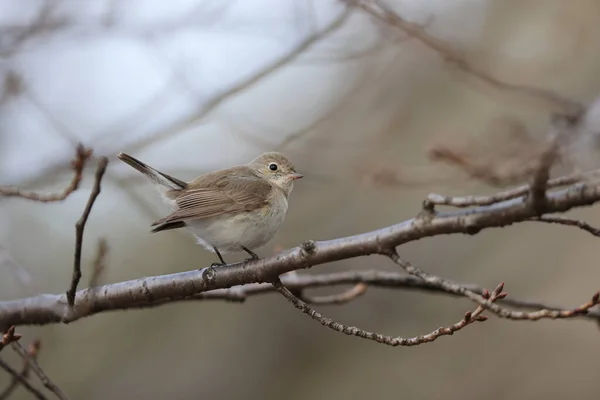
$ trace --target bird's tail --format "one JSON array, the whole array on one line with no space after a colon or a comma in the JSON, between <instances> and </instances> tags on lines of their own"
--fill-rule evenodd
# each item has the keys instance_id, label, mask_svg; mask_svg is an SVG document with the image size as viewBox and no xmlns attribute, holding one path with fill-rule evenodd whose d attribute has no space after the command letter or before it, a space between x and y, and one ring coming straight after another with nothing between
<instances>
[{"instance_id":1,"label":"bird's tail","mask_svg":"<svg viewBox=\"0 0 600 400\"><path fill-rule=\"evenodd\" d=\"M120 153L116 156L121 160L146 176L156 184L174 190L179 190L187 188L187 183L159 171L153 168L129 155L124 153Z\"/></svg>"}]
</instances>

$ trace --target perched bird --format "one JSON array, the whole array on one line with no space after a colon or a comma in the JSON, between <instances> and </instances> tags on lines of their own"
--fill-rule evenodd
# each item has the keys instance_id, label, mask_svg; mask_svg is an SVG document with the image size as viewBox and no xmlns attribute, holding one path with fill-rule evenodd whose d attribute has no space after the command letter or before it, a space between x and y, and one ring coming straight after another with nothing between
<instances>
[{"instance_id":1,"label":"perched bird","mask_svg":"<svg viewBox=\"0 0 600 400\"><path fill-rule=\"evenodd\" d=\"M185 227L191 231L199 243L207 249L216 253L221 262L212 265L226 265L221 253L246 251L254 260L259 258L252 250L261 247L271 240L281 227L288 208L288 198L293 189L294 181L303 177L285 156L276 152L266 152L247 164L205 173L188 183L161 172L124 153L119 153L118 158L145 175L154 183L164 202L171 210L171 214L153 223L151 232L156 232Z\"/></svg>"}]
</instances>

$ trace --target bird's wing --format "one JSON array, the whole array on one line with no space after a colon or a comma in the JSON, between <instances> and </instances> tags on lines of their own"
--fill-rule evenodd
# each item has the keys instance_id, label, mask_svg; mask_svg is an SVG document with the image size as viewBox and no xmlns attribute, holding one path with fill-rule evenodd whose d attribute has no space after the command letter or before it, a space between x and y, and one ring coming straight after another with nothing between
<instances>
[{"instance_id":1,"label":"bird's wing","mask_svg":"<svg viewBox=\"0 0 600 400\"><path fill-rule=\"evenodd\" d=\"M223 214L244 211L250 211L262 207L268 203L271 190L275 190L267 181L252 174L216 174L212 176L208 174L196 183L190 184L187 189L182 190L175 200L178 207L177 211L155 222L152 226L171 224L191 219L200 219L218 216Z\"/></svg>"}]
</instances>

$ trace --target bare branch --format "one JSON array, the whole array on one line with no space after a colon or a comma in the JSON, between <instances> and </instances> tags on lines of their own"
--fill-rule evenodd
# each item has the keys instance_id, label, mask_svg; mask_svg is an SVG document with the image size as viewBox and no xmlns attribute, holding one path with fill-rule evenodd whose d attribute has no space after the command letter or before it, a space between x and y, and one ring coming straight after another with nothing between
<instances>
[{"instance_id":1,"label":"bare branch","mask_svg":"<svg viewBox=\"0 0 600 400\"><path fill-rule=\"evenodd\" d=\"M450 335L459 330L476 321L485 321L480 315L486 308L482 306L478 306L476 310L472 312L467 312L462 320L452 325L438 328L430 333L409 338L399 337L394 337L368 331L355 327L342 324L324 316L297 297L288 289L283 285L278 278L273 283L274 288L293 304L298 309L323 325L335 331L343 333L347 335L355 336L374 341L394 347L399 346L413 346L422 344L432 342L441 336ZM495 301L495 298L491 298L490 301Z\"/></svg>"},{"instance_id":2,"label":"bare branch","mask_svg":"<svg viewBox=\"0 0 600 400\"><path fill-rule=\"evenodd\" d=\"M295 270L280 277L284 285L293 293L302 292L307 289L321 287L332 287L340 285L352 284L356 286L342 293L328 296L306 296L303 292L301 299L310 304L341 304L331 300L345 296L350 296L359 284L380 288L411 290L462 297L459 293L448 292L439 287L417 277L400 273L374 270L354 271L347 271L325 274L298 275ZM181 301L217 300L221 301L244 302L248 297L275 292L274 286L267 283L252 283L224 289L215 289L179 299L163 299L151 302L140 303L134 308L149 308ZM564 311L569 311L564 308L539 301L511 298L498 299L498 303L519 309L546 309ZM477 294L483 294L486 290L477 285L468 283L459 285ZM592 310L579 316L595 320L600 320L600 311Z\"/></svg>"},{"instance_id":3,"label":"bare branch","mask_svg":"<svg viewBox=\"0 0 600 400\"><path fill-rule=\"evenodd\" d=\"M30 392L38 399L43 400L49 399L40 391L31 384L28 379L22 376L19 372L15 370L9 365L4 361L0 359L0 368L4 369L4 370L20 383Z\"/></svg>"},{"instance_id":4,"label":"bare branch","mask_svg":"<svg viewBox=\"0 0 600 400\"><path fill-rule=\"evenodd\" d=\"M467 196L453 197L436 194L429 194L425 201L425 207L429 208L436 205L443 205L461 208L479 206L487 206L505 201L510 200L524 196L531 190L529 185L525 185L490 196ZM586 176L595 174L599 171L593 171L588 175L577 174L570 175L548 180L547 185L548 189L563 187L575 184L583 180Z\"/></svg>"},{"instance_id":5,"label":"bare branch","mask_svg":"<svg viewBox=\"0 0 600 400\"><path fill-rule=\"evenodd\" d=\"M35 359L40 348L40 344L41 344L39 340L34 340L28 347L26 357L23 358L23 365L20 374L21 377L28 380L30 368L30 359ZM13 377L10 383L0 394L0 400L7 399L17 387L19 383L19 378L14 376Z\"/></svg>"},{"instance_id":6,"label":"bare branch","mask_svg":"<svg viewBox=\"0 0 600 400\"><path fill-rule=\"evenodd\" d=\"M81 181L84 168L86 163L92 154L92 151L83 147L80 143L77 147L77 153L76 158L71 162L72 169L76 172L69 184L62 193L55 193L41 194L34 192L30 192L24 191L16 187L0 186L0 196L9 197L18 197L39 202L52 202L63 201L72 193L77 190Z\"/></svg>"},{"instance_id":7,"label":"bare branch","mask_svg":"<svg viewBox=\"0 0 600 400\"><path fill-rule=\"evenodd\" d=\"M415 267L407 261L401 259L395 251L387 254L393 261L410 274L416 276L433 285L437 286L446 291L462 295L472 300L502 318L514 320L520 320L535 321L541 319L565 319L588 313L590 309L599 303L600 299L600 293L596 292L589 301L571 310L556 310L544 309L533 312L514 311L496 304L485 296L485 292L480 295L469 290L461 285L427 273Z\"/></svg>"},{"instance_id":8,"label":"bare branch","mask_svg":"<svg viewBox=\"0 0 600 400\"><path fill-rule=\"evenodd\" d=\"M96 287L102 275L106 269L106 259L108 252L108 245L106 239L102 238L98 242L97 251L96 256L92 264L92 273L89 282L88 286L92 288Z\"/></svg>"},{"instance_id":9,"label":"bare branch","mask_svg":"<svg viewBox=\"0 0 600 400\"><path fill-rule=\"evenodd\" d=\"M101 191L101 181L108 164L108 159L105 157L101 157L95 175L95 179L94 186L82 215L75 225L76 229L76 236L74 262L74 266L70 288L67 292L67 298L69 305L73 306L76 292L78 284L81 278L81 256L82 250L84 229L95 201Z\"/></svg>"},{"instance_id":10,"label":"bare branch","mask_svg":"<svg viewBox=\"0 0 600 400\"><path fill-rule=\"evenodd\" d=\"M498 89L512 92L530 97L548 105L552 110L571 116L581 115L584 109L582 105L551 91L530 86L507 83L491 76L485 71L470 64L461 52L453 48L451 44L428 34L422 25L409 22L380 1L346 0L349 4L355 4L361 9L378 20L397 28L424 45L442 55L446 60L450 61L460 69L487 84Z\"/></svg>"},{"instance_id":11,"label":"bare branch","mask_svg":"<svg viewBox=\"0 0 600 400\"><path fill-rule=\"evenodd\" d=\"M30 23L24 28L17 30L11 38L6 48L0 48L0 57L8 57L12 55L29 39L55 30L63 25L64 21L54 17L53 14L54 11L60 3L58 0L45 0L32 22ZM5 31L3 34L10 37Z\"/></svg>"},{"instance_id":12,"label":"bare branch","mask_svg":"<svg viewBox=\"0 0 600 400\"><path fill-rule=\"evenodd\" d=\"M301 297L303 301L312 304L344 304L349 302L361 296L366 293L368 287L365 283L359 282L350 289L340 293L330 295L322 296L309 296L304 293L303 292Z\"/></svg>"},{"instance_id":13,"label":"bare branch","mask_svg":"<svg viewBox=\"0 0 600 400\"><path fill-rule=\"evenodd\" d=\"M594 227L587 223L583 221L572 219L567 217L557 216L540 216L529 220L534 221L543 222L547 223L564 225L577 227L587 232L596 237L600 237L600 229Z\"/></svg>"},{"instance_id":14,"label":"bare branch","mask_svg":"<svg viewBox=\"0 0 600 400\"><path fill-rule=\"evenodd\" d=\"M150 277L112 284L93 289L86 289L76 293L74 306L70 308L65 295L45 295L0 303L0 328L15 325L45 324L61 322L66 323L105 311L147 307L181 300L198 295L210 298L208 291L252 283L270 282L276 277L288 272L335 261L373 254L389 254L390 249L409 242L438 235L454 233L475 234L483 229L506 226L537 217L537 212L528 205L527 198L523 196L481 207L444 213L432 211L401 223L377 230L339 239L318 242L308 241L299 246L259 260L216 268L208 268L168 275ZM564 212L577 207L588 206L600 201L600 188L596 183L585 181L574 184L563 189L549 192L547 196L547 213ZM467 297L501 316L525 320L529 315L506 312L497 304L491 304L480 295L455 284L448 286L444 284L439 288L457 295ZM561 318L573 310L562 313L547 313L548 318ZM439 282L428 282L436 287Z\"/></svg>"},{"instance_id":15,"label":"bare branch","mask_svg":"<svg viewBox=\"0 0 600 400\"><path fill-rule=\"evenodd\" d=\"M538 167L539 163L532 162L531 158L538 159L538 154L531 155L531 154L522 155L513 153L510 157L499 153L497 148L491 151L483 152L479 149L471 150L458 149L454 146L450 146L437 144L429 149L429 158L435 162L442 162L457 168L466 173L468 177L474 180L480 181L494 187L503 187L512 185L527 180L534 174Z\"/></svg>"},{"instance_id":16,"label":"bare branch","mask_svg":"<svg viewBox=\"0 0 600 400\"><path fill-rule=\"evenodd\" d=\"M129 152L135 152L151 144L168 137L174 133L189 128L206 117L213 111L227 100L235 96L248 89L257 83L293 62L300 56L316 44L340 28L348 19L353 11L354 7L350 6L346 6L343 12L337 17L325 28L310 35L287 53L280 58L275 60L260 71L254 75L242 81L214 97L200 109L179 123L165 130L149 135L145 138L137 142L129 148Z\"/></svg>"},{"instance_id":17,"label":"bare branch","mask_svg":"<svg viewBox=\"0 0 600 400\"><path fill-rule=\"evenodd\" d=\"M16 343L13 348L24 360L27 359L30 367L34 374L38 376L44 386L53 393L61 400L68 400L68 396L53 382L52 382L39 365L36 357L28 357L28 351L21 346L20 344Z\"/></svg>"}]
</instances>

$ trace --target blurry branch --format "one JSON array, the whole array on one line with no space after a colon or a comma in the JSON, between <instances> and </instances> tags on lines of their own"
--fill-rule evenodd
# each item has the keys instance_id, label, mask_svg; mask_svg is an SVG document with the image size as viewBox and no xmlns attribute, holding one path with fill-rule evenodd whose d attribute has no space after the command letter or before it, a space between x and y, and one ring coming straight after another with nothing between
<instances>
[{"instance_id":1,"label":"blurry branch","mask_svg":"<svg viewBox=\"0 0 600 400\"><path fill-rule=\"evenodd\" d=\"M6 372L23 385L23 387L33 394L37 399L42 400L47 400L48 398L39 390L32 385L28 380L28 379L23 376L17 371L4 361L0 359L0 368L4 369Z\"/></svg>"},{"instance_id":2,"label":"blurry branch","mask_svg":"<svg viewBox=\"0 0 600 400\"><path fill-rule=\"evenodd\" d=\"M36 358L40 348L41 342L38 340L34 340L28 347L25 357L23 357L23 365L21 370L19 374L23 379L28 379L30 370L30 360ZM9 385L0 393L0 400L7 399L13 392L17 387L19 383L19 377L13 376L11 381Z\"/></svg>"},{"instance_id":3,"label":"blurry branch","mask_svg":"<svg viewBox=\"0 0 600 400\"><path fill-rule=\"evenodd\" d=\"M106 260L108 252L108 245L106 239L102 238L98 241L96 256L92 264L92 273L89 282L88 287L93 287L97 286L100 279L106 269Z\"/></svg>"},{"instance_id":4,"label":"blurry branch","mask_svg":"<svg viewBox=\"0 0 600 400\"><path fill-rule=\"evenodd\" d=\"M349 18L353 10L353 6L346 6L343 12L338 16L325 28L310 35L287 53L278 59L275 60L257 73L233 86L212 98L198 110L184 120L171 126L165 130L150 134L145 138L137 142L129 148L129 151L134 152L168 137L175 133L191 127L206 117L214 110L226 101L244 91L293 62L317 43L324 39L341 27Z\"/></svg>"},{"instance_id":5,"label":"blurry branch","mask_svg":"<svg viewBox=\"0 0 600 400\"><path fill-rule=\"evenodd\" d=\"M19 50L27 40L58 30L65 25L66 21L52 15L52 14L61 1L58 0L45 0L31 23L24 27L14 27L0 31L0 35L4 37L10 43L4 48L0 48L0 57L9 57Z\"/></svg>"},{"instance_id":6,"label":"blurry branch","mask_svg":"<svg viewBox=\"0 0 600 400\"><path fill-rule=\"evenodd\" d=\"M75 225L76 229L76 235L74 261L74 265L70 287L66 294L69 305L73 307L77 287L82 275L81 270L81 260L83 241L83 236L85 227L93 206L97 198L101 191L101 181L108 165L108 159L105 157L101 157L95 175L95 182L82 215ZM102 249L99 249L99 262L102 262Z\"/></svg>"},{"instance_id":7,"label":"blurry branch","mask_svg":"<svg viewBox=\"0 0 600 400\"><path fill-rule=\"evenodd\" d=\"M71 166L75 173L69 185L60 193L54 193L42 194L34 192L27 192L17 187L7 186L0 186L0 197L18 197L40 202L52 202L63 201L72 193L77 190L81 181L84 168L86 163L92 154L92 151L83 147L80 143L77 147L77 151L76 158L71 162Z\"/></svg>"},{"instance_id":8,"label":"blurry branch","mask_svg":"<svg viewBox=\"0 0 600 400\"><path fill-rule=\"evenodd\" d=\"M490 197L484 201L487 205L447 212L436 211L436 198L425 200L422 212L415 218L381 229L349 237L319 242L308 241L299 246L259 260L168 275L150 277L85 289L76 293L74 306L70 307L66 295L44 295L0 303L0 326L60 323L69 323L84 317L107 311L152 307L178 301L209 299L242 300L249 295L274 290L261 283L274 283L276 289L297 307L322 323L334 329L392 345L410 345L428 342L442 335L450 334L479 320L484 309L500 317L515 320L537 320L543 318L570 318L582 316L598 319L598 311L589 310L598 303L598 296L576 308L569 309L504 297L499 293L491 297L487 290L471 285L463 285L427 273L402 260L396 252L397 246L423 238L454 233L475 234L483 229L506 226L540 217L540 212L529 200L531 187L522 187ZM337 303L353 300L364 292L365 288L362 284L340 295L313 298L304 295L303 290L310 287L360 283L370 286L394 287L444 293L466 298L477 304L477 308L458 322L417 338L395 338L367 332L331 321L307 306L311 300L317 303ZM600 188L597 181L565 177L547 182L546 188L567 187L547 192L544 210L547 214L564 212L574 208L592 205L600 200ZM330 262L375 254L387 256L409 275L389 275L367 271L316 276L279 276L286 273ZM441 196L444 204L464 204L468 198L455 199ZM514 310L513 308L538 309L531 312Z\"/></svg>"},{"instance_id":9,"label":"blurry branch","mask_svg":"<svg viewBox=\"0 0 600 400\"><path fill-rule=\"evenodd\" d=\"M498 89L508 91L527 96L540 101L551 107L554 112L576 117L580 115L584 109L582 105L551 91L526 85L517 85L505 82L491 76L485 71L470 64L464 54L452 47L450 43L427 34L423 25L410 22L403 18L393 10L378 0L341 0L346 3L355 5L378 20L390 26L395 27L424 45L442 55L446 60L451 62L460 69L487 84Z\"/></svg>"},{"instance_id":10,"label":"blurry branch","mask_svg":"<svg viewBox=\"0 0 600 400\"><path fill-rule=\"evenodd\" d=\"M38 399L47 399L41 392L31 385L27 378L27 374L28 368L26 363L20 373L15 370L8 364L1 359L0 360L0 368L4 369L12 378L11 384L0 394L0 398L6 398L14 389L17 384L20 383ZM0 350L8 344L11 343L15 346L21 346L18 342L21 339L22 335L15 333L15 326L10 326L3 335L0 344Z\"/></svg>"},{"instance_id":11,"label":"blurry branch","mask_svg":"<svg viewBox=\"0 0 600 400\"><path fill-rule=\"evenodd\" d=\"M38 340L37 347L31 348L31 346L29 351L18 343L14 343L13 348L29 366L29 367L47 389L56 395L56 397L62 400L68 400L68 396L53 382L51 381L39 365L35 356L32 357L30 351L31 350L35 351L34 355L36 355L39 350L40 344ZM35 341L34 344L35 347Z\"/></svg>"},{"instance_id":12,"label":"blurry branch","mask_svg":"<svg viewBox=\"0 0 600 400\"><path fill-rule=\"evenodd\" d=\"M344 25L351 15L353 10L353 6L345 6L344 10L325 27L321 30L315 32L307 37L281 57L273 61L255 74L240 82L211 98L200 107L182 120L176 122L167 128L147 135L141 140L129 147L129 151L136 151L169 137L173 134L180 132L193 126L205 118L226 101L259 83L266 78L292 63L318 43L325 39ZM164 100L165 94L172 90L172 85L168 84L164 91L160 91L157 95L144 104L134 116L128 115L126 121L119 121L105 133L97 136L104 140L114 137L113 131L120 134L136 126L136 121L145 119L150 112L160 107ZM48 168L40 177L34 178L35 182L42 181L66 167L61 163ZM207 16L206 7L201 6L188 16ZM218 6L214 13L207 18L209 22L214 16L226 10L227 4ZM54 24L45 23L44 27L54 29L64 25L64 21L58 21ZM152 28L154 29L182 28L180 20L170 26ZM51 117L51 123L60 128L62 123ZM0 196L12 189L0 187ZM197 19L188 21L194 26L198 26L199 21ZM28 31L43 32L37 29L28 28ZM8 56L8 53L4 54L0 48L0 56ZM48 0L48 4L53 4L56 0ZM0 96L1 102L4 96ZM63 133L68 132L63 129Z\"/></svg>"},{"instance_id":13,"label":"blurry branch","mask_svg":"<svg viewBox=\"0 0 600 400\"><path fill-rule=\"evenodd\" d=\"M435 162L441 162L454 167L462 171L471 179L483 182L493 187L502 187L526 180L536 171L537 165L531 161L536 157L527 158L527 155L514 153L511 157L503 157L499 155L499 148L495 152L486 152L479 149L457 149L455 144L449 146L441 144L435 144L429 151L429 158Z\"/></svg>"},{"instance_id":14,"label":"blurry branch","mask_svg":"<svg viewBox=\"0 0 600 400\"><path fill-rule=\"evenodd\" d=\"M532 199L540 200L553 167L558 165L567 166L570 158L563 153L573 142L577 141L577 130L585 117L584 113L580 119L557 114L552 116L552 120L547 135L546 142L537 143L529 138L522 132L512 132L511 136L502 138L502 143L493 143L483 146L479 144L458 150L455 145L444 145L438 144L429 149L429 156L433 161L442 162L457 168L474 180L478 180L495 187L502 187L526 180L532 180Z\"/></svg>"},{"instance_id":15,"label":"blurry branch","mask_svg":"<svg viewBox=\"0 0 600 400\"><path fill-rule=\"evenodd\" d=\"M11 69L8 69L4 74L2 85L2 91L0 95L0 106L5 105L9 100L22 94L25 89L23 80L22 76L18 73Z\"/></svg>"},{"instance_id":16,"label":"blurry branch","mask_svg":"<svg viewBox=\"0 0 600 400\"><path fill-rule=\"evenodd\" d=\"M413 276L400 273L374 270L352 271L346 271L324 274L298 275L295 270L281 276L281 281L289 290L308 304L342 304L354 300L366 292L366 288L370 287L390 289L412 290L426 293L465 297L458 293L448 292L435 285ZM275 292L275 288L270 283L251 283L223 289L210 290L193 295L176 299L166 298L149 302L143 301L130 308L150 308L182 301L190 301L213 300L244 303L249 297ZM568 309L543 302L510 297L499 300L499 303L518 309L545 309L557 311L568 311ZM355 284L352 288L338 294L319 296L310 296L305 293L307 289L323 287L329 288L348 284ZM486 290L475 284L459 284L464 288L478 294L484 294ZM600 311L591 310L578 316L600 321ZM96 293L101 288L90 289Z\"/></svg>"}]
</instances>

